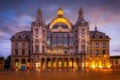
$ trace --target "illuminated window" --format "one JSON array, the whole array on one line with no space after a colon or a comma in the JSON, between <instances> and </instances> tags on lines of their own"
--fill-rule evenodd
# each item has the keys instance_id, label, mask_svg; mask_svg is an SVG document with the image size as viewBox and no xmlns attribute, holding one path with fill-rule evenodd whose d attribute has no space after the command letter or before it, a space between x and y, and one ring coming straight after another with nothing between
<instances>
[{"instance_id":1,"label":"illuminated window","mask_svg":"<svg viewBox=\"0 0 120 80\"><path fill-rule=\"evenodd\" d=\"M95 46L97 48L99 48L99 43L96 43Z\"/></svg>"},{"instance_id":2,"label":"illuminated window","mask_svg":"<svg viewBox=\"0 0 120 80\"><path fill-rule=\"evenodd\" d=\"M106 48L106 43L103 43L102 46L104 48Z\"/></svg>"},{"instance_id":3,"label":"illuminated window","mask_svg":"<svg viewBox=\"0 0 120 80\"><path fill-rule=\"evenodd\" d=\"M38 62L36 62L36 68L40 67L39 66Z\"/></svg>"},{"instance_id":4,"label":"illuminated window","mask_svg":"<svg viewBox=\"0 0 120 80\"><path fill-rule=\"evenodd\" d=\"M50 46L51 44L51 38L47 38L47 46Z\"/></svg>"}]
</instances>

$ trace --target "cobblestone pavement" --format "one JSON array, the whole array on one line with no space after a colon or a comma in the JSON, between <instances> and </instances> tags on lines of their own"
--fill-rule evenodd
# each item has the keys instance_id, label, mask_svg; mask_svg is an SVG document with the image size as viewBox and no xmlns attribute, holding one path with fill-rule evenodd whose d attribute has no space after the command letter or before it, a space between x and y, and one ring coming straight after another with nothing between
<instances>
[{"instance_id":1,"label":"cobblestone pavement","mask_svg":"<svg viewBox=\"0 0 120 80\"><path fill-rule=\"evenodd\" d=\"M64 69L63 70L57 69L46 69L44 70L24 70L26 71L16 70L17 71L13 70L1 70L0 73L0 80L120 80L120 70L105 69L99 70L78 70L70 69L72 70Z\"/></svg>"}]
</instances>

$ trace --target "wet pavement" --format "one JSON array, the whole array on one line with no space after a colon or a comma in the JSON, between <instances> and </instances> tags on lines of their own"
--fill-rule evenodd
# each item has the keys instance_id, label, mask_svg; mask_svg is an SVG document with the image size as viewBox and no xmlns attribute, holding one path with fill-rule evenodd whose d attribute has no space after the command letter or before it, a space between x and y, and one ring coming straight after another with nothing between
<instances>
[{"instance_id":1,"label":"wet pavement","mask_svg":"<svg viewBox=\"0 0 120 80\"><path fill-rule=\"evenodd\" d=\"M111 69L106 69L96 70L98 69L94 70L80 70L70 69L72 70L65 69L59 70L61 69L47 69L43 70L24 70L26 71L16 70L17 71L13 70L4 70L0 71L0 80L120 80L120 70L114 69L115 70Z\"/></svg>"}]
</instances>

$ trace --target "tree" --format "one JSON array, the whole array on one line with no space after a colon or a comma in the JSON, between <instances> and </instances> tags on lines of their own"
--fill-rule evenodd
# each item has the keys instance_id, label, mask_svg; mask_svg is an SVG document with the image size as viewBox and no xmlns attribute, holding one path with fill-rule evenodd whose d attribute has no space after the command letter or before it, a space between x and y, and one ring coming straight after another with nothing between
<instances>
[{"instance_id":1,"label":"tree","mask_svg":"<svg viewBox=\"0 0 120 80\"><path fill-rule=\"evenodd\" d=\"M9 69L10 68L11 60L11 55L9 55L5 60L5 66L4 64L5 69Z\"/></svg>"}]
</instances>

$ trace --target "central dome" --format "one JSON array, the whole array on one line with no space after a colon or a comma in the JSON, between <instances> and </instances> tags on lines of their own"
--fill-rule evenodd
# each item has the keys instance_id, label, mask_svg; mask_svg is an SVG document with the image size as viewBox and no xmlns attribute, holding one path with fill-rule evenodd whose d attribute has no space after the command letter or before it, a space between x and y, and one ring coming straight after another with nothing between
<instances>
[{"instance_id":1,"label":"central dome","mask_svg":"<svg viewBox=\"0 0 120 80\"><path fill-rule=\"evenodd\" d=\"M57 11L58 15L55 19L54 18L51 22L49 28L51 29L55 24L60 23L67 25L69 29L71 29L71 25L70 21L63 16L64 12L62 8L59 8L58 13Z\"/></svg>"}]
</instances>

